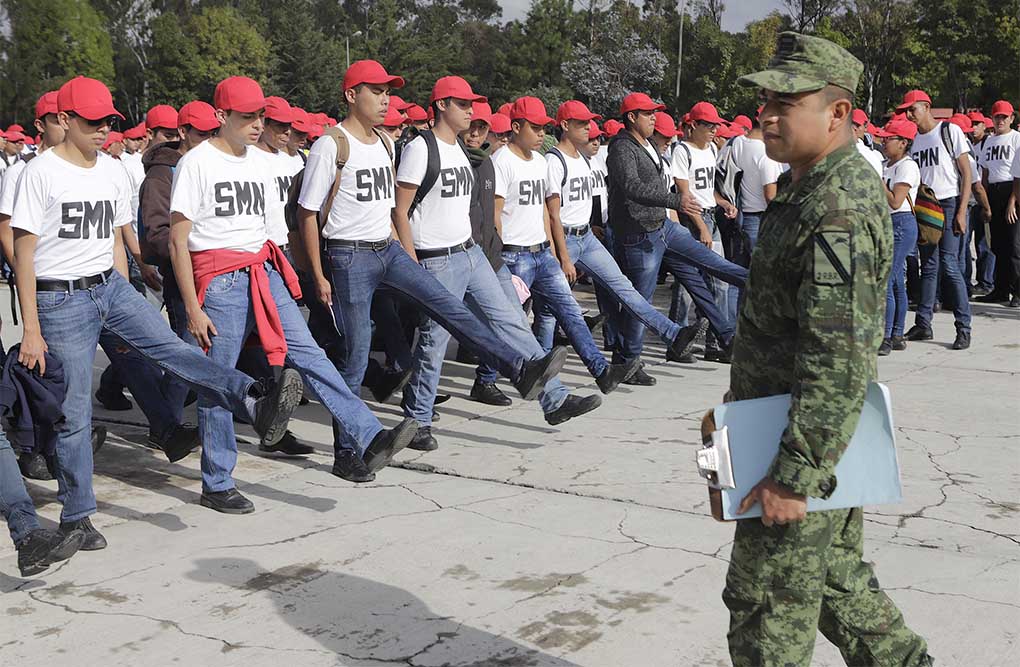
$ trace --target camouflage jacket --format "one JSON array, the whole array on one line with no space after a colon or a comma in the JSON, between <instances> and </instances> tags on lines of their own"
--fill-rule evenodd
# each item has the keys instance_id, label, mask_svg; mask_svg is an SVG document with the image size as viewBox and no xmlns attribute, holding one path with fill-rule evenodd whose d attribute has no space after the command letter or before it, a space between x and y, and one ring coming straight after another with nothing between
<instances>
[{"instance_id":1,"label":"camouflage jacket","mask_svg":"<svg viewBox=\"0 0 1020 667\"><path fill-rule=\"evenodd\" d=\"M879 179L851 141L811 168L798 183L792 183L788 172L779 179L777 196L769 205L762 219L734 341L729 399L740 400L785 393L793 394L788 426L782 437L780 450L770 469L770 478L802 495L828 497L836 487L834 468L848 444L861 413L867 385L877 376L877 350L883 335L886 281L889 275L893 243L890 217Z\"/></svg>"}]
</instances>

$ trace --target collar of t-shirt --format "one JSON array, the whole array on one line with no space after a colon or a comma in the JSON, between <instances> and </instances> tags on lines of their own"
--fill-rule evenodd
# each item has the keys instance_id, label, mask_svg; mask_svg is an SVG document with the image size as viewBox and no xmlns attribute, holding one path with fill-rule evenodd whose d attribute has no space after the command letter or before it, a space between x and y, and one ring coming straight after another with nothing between
<instances>
[{"instance_id":1,"label":"collar of t-shirt","mask_svg":"<svg viewBox=\"0 0 1020 667\"><path fill-rule=\"evenodd\" d=\"M440 169L435 182L412 213L409 220L415 247L419 249L433 249L448 248L465 242L471 235L470 210L474 172L464 151L457 142L450 144L436 136ZM397 182L420 187L426 174L428 162L428 146L424 137L418 136L403 148L397 174Z\"/></svg>"},{"instance_id":2,"label":"collar of t-shirt","mask_svg":"<svg viewBox=\"0 0 1020 667\"><path fill-rule=\"evenodd\" d=\"M544 215L547 164L540 154L533 151L528 161L519 156L509 146L492 157L495 179L494 195L505 199L501 215L502 239L505 244L527 246L543 243L547 240Z\"/></svg>"},{"instance_id":3,"label":"collar of t-shirt","mask_svg":"<svg viewBox=\"0 0 1020 667\"><path fill-rule=\"evenodd\" d=\"M593 189L593 171L587 160L581 155L572 157L561 151L562 161L551 150L546 156L547 167L546 192L547 199L555 195L560 197L560 222L565 228L576 228L589 223L591 217ZM564 178L564 165L566 169L566 178Z\"/></svg>"}]
</instances>

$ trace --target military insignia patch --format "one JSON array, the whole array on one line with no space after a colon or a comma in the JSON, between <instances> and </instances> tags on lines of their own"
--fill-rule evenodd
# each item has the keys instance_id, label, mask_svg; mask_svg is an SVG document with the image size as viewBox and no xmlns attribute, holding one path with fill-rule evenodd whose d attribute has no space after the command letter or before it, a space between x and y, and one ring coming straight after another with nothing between
<instances>
[{"instance_id":1,"label":"military insignia patch","mask_svg":"<svg viewBox=\"0 0 1020 667\"><path fill-rule=\"evenodd\" d=\"M813 280L814 284L834 286L845 285L851 282L853 270L851 240L851 233L847 231L820 231L815 234L813 273Z\"/></svg>"}]
</instances>

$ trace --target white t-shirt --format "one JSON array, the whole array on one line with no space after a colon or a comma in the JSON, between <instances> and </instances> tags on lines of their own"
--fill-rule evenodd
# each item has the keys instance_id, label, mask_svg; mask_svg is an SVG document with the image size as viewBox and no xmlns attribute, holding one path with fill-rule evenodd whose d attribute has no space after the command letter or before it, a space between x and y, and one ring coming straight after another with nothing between
<instances>
[{"instance_id":1,"label":"white t-shirt","mask_svg":"<svg viewBox=\"0 0 1020 667\"><path fill-rule=\"evenodd\" d=\"M225 153L206 140L182 156L174 171L171 195L170 210L184 215L193 224L188 240L188 249L192 252L215 249L224 249L254 253L260 251L268 239L266 223L267 198L271 193L269 179L264 161L256 154L260 149L249 145L245 156L240 157Z\"/></svg>"},{"instance_id":2,"label":"white t-shirt","mask_svg":"<svg viewBox=\"0 0 1020 667\"><path fill-rule=\"evenodd\" d=\"M955 159L969 151L969 143L959 127L948 123L953 155L950 155L943 143L941 133L942 123L938 123L932 130L926 133L918 132L911 149L911 157L919 166L921 177L921 182L931 187L939 200L958 196L960 191L958 174Z\"/></svg>"},{"instance_id":3,"label":"white t-shirt","mask_svg":"<svg viewBox=\"0 0 1020 667\"><path fill-rule=\"evenodd\" d=\"M547 199L555 195L560 196L560 221L563 227L574 228L589 224L591 217L593 190L593 171L587 159L580 155L573 157L561 152L563 162L551 150L546 156L547 167L546 192ZM564 185L564 163L566 167L566 180Z\"/></svg>"},{"instance_id":4,"label":"white t-shirt","mask_svg":"<svg viewBox=\"0 0 1020 667\"><path fill-rule=\"evenodd\" d=\"M1012 178L1016 179L1020 179L1020 151L1016 151L1011 165L1010 172Z\"/></svg>"},{"instance_id":5,"label":"white t-shirt","mask_svg":"<svg viewBox=\"0 0 1020 667\"><path fill-rule=\"evenodd\" d=\"M897 209L890 208L891 212L911 212L911 202L916 202L918 188L920 183L920 172L916 163L910 158L906 156L893 164L885 166L883 173L883 180L891 192L896 184L905 183L909 184L909 202L906 197Z\"/></svg>"},{"instance_id":6,"label":"white t-shirt","mask_svg":"<svg viewBox=\"0 0 1020 667\"><path fill-rule=\"evenodd\" d=\"M132 153L128 153L125 151L120 158L121 163L128 172L129 177L132 187L132 206L133 210L137 211L139 201L138 196L141 185L145 177L145 171L142 162L142 156L140 152Z\"/></svg>"},{"instance_id":7,"label":"white t-shirt","mask_svg":"<svg viewBox=\"0 0 1020 667\"><path fill-rule=\"evenodd\" d=\"M11 226L39 236L33 261L37 279L72 280L98 274L110 269L114 263L114 228L129 224L133 219L130 207L130 184L124 168L112 157L99 152L94 167L85 168L74 165L49 150L38 156L25 166L15 192Z\"/></svg>"},{"instance_id":8,"label":"white t-shirt","mask_svg":"<svg viewBox=\"0 0 1020 667\"><path fill-rule=\"evenodd\" d=\"M988 171L988 183L997 183L1011 181L1010 168L1015 156L1020 148L1020 132L1011 130L1005 134L1001 135L994 134L987 136L981 148L979 159L983 168Z\"/></svg>"},{"instance_id":9,"label":"white t-shirt","mask_svg":"<svg viewBox=\"0 0 1020 667\"><path fill-rule=\"evenodd\" d=\"M502 239L505 244L528 246L548 241L544 223L544 215L547 163L539 153L532 152L530 160L524 160L509 148L498 152L491 158L495 175L494 195L505 199L501 217Z\"/></svg>"},{"instance_id":10,"label":"white t-shirt","mask_svg":"<svg viewBox=\"0 0 1020 667\"><path fill-rule=\"evenodd\" d=\"M395 204L395 186L392 161L383 138L376 138L375 143L367 144L355 138L343 126L338 126L347 136L350 149L349 158L342 171L340 185L322 232L324 238L365 241L382 241L391 237L391 212ZM324 135L314 143L308 156L299 201L300 206L311 211L319 211L324 206L336 176L337 146L332 136Z\"/></svg>"},{"instance_id":11,"label":"white t-shirt","mask_svg":"<svg viewBox=\"0 0 1020 667\"><path fill-rule=\"evenodd\" d=\"M280 246L288 243L288 230L285 214L285 209L289 193L290 185L297 171L291 157L282 151L272 152L264 150L260 147L256 147L252 152L256 159L262 162L266 181L266 226L269 239Z\"/></svg>"},{"instance_id":12,"label":"white t-shirt","mask_svg":"<svg viewBox=\"0 0 1020 667\"><path fill-rule=\"evenodd\" d=\"M298 150L293 156L281 151L286 158L291 161L292 165L293 174L296 174L305 167L305 160L302 153Z\"/></svg>"},{"instance_id":13,"label":"white t-shirt","mask_svg":"<svg viewBox=\"0 0 1020 667\"><path fill-rule=\"evenodd\" d=\"M449 144L436 137L440 161L440 171L434 184L413 212L409 220L416 249L433 249L446 248L463 243L471 236L470 214L471 194L474 177L474 172L464 151L457 143ZM428 158L428 148L424 137L417 137L404 147L397 174L397 182L420 186L426 174Z\"/></svg>"},{"instance_id":14,"label":"white t-shirt","mask_svg":"<svg viewBox=\"0 0 1020 667\"><path fill-rule=\"evenodd\" d=\"M682 142L673 153L672 164L672 178L688 181L690 193L702 208L713 208L717 205L714 196L715 186L716 151L712 145L702 149L688 142Z\"/></svg>"},{"instance_id":15,"label":"white t-shirt","mask_svg":"<svg viewBox=\"0 0 1020 667\"><path fill-rule=\"evenodd\" d=\"M872 166L881 177L883 174L883 156L877 151L869 147L861 140L857 140L856 145L858 151Z\"/></svg>"},{"instance_id":16,"label":"white t-shirt","mask_svg":"<svg viewBox=\"0 0 1020 667\"><path fill-rule=\"evenodd\" d=\"M5 215L9 216L12 214L15 194L19 177L24 170L28 163L23 160L19 160L4 171L0 173L0 215Z\"/></svg>"},{"instance_id":17,"label":"white t-shirt","mask_svg":"<svg viewBox=\"0 0 1020 667\"><path fill-rule=\"evenodd\" d=\"M759 213L764 212L768 204L764 196L764 186L776 183L783 171L782 165L767 156L764 142L762 140L746 138L733 145L734 154L733 158L735 163L742 171L740 190L741 211L748 213Z\"/></svg>"},{"instance_id":18,"label":"white t-shirt","mask_svg":"<svg viewBox=\"0 0 1020 667\"><path fill-rule=\"evenodd\" d=\"M601 212L601 220L604 227L608 222L608 210L607 167L605 159L601 150L591 159L590 166L592 174L592 198L599 197Z\"/></svg>"}]
</instances>

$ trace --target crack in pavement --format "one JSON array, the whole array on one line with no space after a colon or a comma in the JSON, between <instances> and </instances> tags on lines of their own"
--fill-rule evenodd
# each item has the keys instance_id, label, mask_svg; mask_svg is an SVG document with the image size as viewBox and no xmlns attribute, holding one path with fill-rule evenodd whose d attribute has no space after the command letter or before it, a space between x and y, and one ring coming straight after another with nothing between
<instances>
[{"instance_id":1,"label":"crack in pavement","mask_svg":"<svg viewBox=\"0 0 1020 667\"><path fill-rule=\"evenodd\" d=\"M729 563L728 559L718 556L718 553L730 543L729 541L718 548L715 553L708 553L681 547L659 545L643 541L630 534L626 533L623 527L629 516L629 511L625 507L623 516L617 524L617 530L620 535L635 543L649 548L665 550L674 550L715 559L724 562Z\"/></svg>"},{"instance_id":2,"label":"crack in pavement","mask_svg":"<svg viewBox=\"0 0 1020 667\"><path fill-rule=\"evenodd\" d=\"M1020 609L1020 605L1012 603L985 599L974 597L966 594L947 592L938 592L917 588L913 586L902 586L904 587L882 588L886 591L911 591L938 597L959 597L986 604L991 604Z\"/></svg>"}]
</instances>

